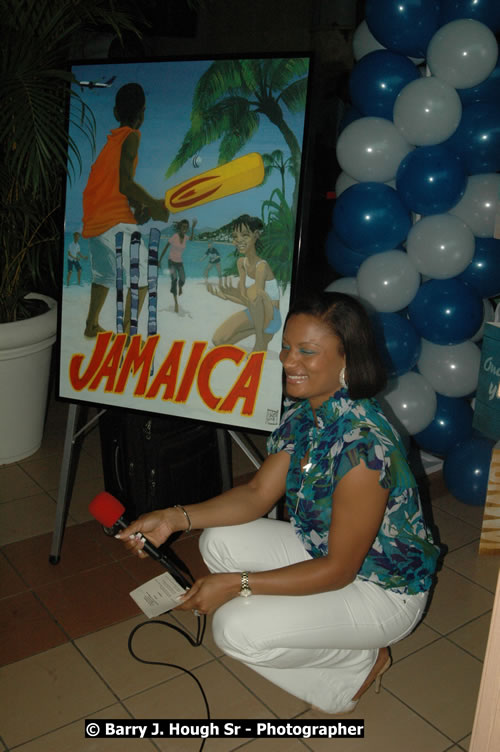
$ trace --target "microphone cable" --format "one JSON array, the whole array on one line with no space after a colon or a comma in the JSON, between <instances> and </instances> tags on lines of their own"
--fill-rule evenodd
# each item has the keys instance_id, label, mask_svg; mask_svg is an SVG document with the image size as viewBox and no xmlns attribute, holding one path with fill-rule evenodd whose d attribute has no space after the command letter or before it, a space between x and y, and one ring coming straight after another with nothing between
<instances>
[{"instance_id":1,"label":"microphone cable","mask_svg":"<svg viewBox=\"0 0 500 752\"><path fill-rule=\"evenodd\" d=\"M170 663L145 659L138 656L133 647L133 640L138 631L144 627L151 624L156 624L173 629L183 636L194 647L198 647L202 645L206 627L206 614L197 615L198 623L196 635L194 639L190 634L180 627L170 622L165 621L161 619L153 619L142 623L133 628L128 639L128 648L129 652L134 659L144 664L156 665L174 668L188 675L191 679L195 681L201 694L206 709L207 721L210 722L211 718L210 710L206 694L201 683L194 673L184 667ZM207 738L202 741L199 752L202 752Z\"/></svg>"}]
</instances>

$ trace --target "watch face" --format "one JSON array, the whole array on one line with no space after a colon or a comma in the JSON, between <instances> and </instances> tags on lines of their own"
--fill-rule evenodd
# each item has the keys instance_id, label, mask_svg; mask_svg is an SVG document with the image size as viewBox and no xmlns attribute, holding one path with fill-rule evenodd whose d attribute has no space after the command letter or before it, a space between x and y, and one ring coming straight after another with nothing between
<instances>
[{"instance_id":1,"label":"watch face","mask_svg":"<svg viewBox=\"0 0 500 752\"><path fill-rule=\"evenodd\" d=\"M240 590L240 595L243 597L249 597L252 593L252 591L248 588L244 588Z\"/></svg>"}]
</instances>

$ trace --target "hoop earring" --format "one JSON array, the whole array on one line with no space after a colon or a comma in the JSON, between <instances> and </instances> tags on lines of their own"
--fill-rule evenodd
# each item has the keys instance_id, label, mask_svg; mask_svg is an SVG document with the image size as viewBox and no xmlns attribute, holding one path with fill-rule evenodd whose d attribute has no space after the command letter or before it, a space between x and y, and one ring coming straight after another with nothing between
<instances>
[{"instance_id":1,"label":"hoop earring","mask_svg":"<svg viewBox=\"0 0 500 752\"><path fill-rule=\"evenodd\" d=\"M348 387L347 380L346 382L345 376L345 372L346 370L344 366L340 371L339 376L339 382L341 387L347 389Z\"/></svg>"}]
</instances>

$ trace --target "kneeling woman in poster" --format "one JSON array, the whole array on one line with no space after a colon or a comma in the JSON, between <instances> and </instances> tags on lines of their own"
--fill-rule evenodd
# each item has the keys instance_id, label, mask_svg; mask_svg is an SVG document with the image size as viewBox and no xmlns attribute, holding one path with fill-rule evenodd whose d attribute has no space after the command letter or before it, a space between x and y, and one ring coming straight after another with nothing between
<instances>
[{"instance_id":1,"label":"kneeling woman in poster","mask_svg":"<svg viewBox=\"0 0 500 752\"><path fill-rule=\"evenodd\" d=\"M259 256L259 239L264 226L260 219L244 214L232 222L232 238L237 251L242 255L237 260L238 280L234 287L227 279L216 287L208 285L208 291L220 298L245 306L245 310L234 313L218 327L212 339L214 345L234 344L250 336L255 335L254 351L267 351L268 345L275 333L280 330L282 322L279 306L279 290L278 283L268 262Z\"/></svg>"},{"instance_id":2,"label":"kneeling woman in poster","mask_svg":"<svg viewBox=\"0 0 500 752\"><path fill-rule=\"evenodd\" d=\"M284 689L328 713L349 712L364 692L390 665L389 646L410 634L423 615L439 553L424 523L416 482L406 462L404 446L374 397L386 382L367 314L357 300L339 293L327 294L293 307L286 322L281 353L289 402L280 425L268 439L269 456L251 481L203 503L157 511L143 516L120 534L126 545L142 556L140 541L129 537L140 531L157 547L176 531L192 527L203 530L200 549L211 574L197 580L177 608L213 613L213 636L221 649ZM264 517L285 493L289 522Z\"/></svg>"}]
</instances>

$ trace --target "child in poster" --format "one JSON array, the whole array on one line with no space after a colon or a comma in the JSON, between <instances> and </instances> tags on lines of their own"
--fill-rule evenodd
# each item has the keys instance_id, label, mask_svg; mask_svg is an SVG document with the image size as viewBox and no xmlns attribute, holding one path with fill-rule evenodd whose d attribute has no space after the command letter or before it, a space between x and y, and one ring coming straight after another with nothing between
<instances>
[{"instance_id":1,"label":"child in poster","mask_svg":"<svg viewBox=\"0 0 500 752\"><path fill-rule=\"evenodd\" d=\"M118 231L125 232L124 250L126 254L130 237L137 226L151 219L164 222L168 221L169 212L161 199L154 199L134 180L141 134L139 129L143 122L146 103L143 87L136 83L127 83L117 92L113 114L119 123L119 128L113 129L92 168L83 195L83 237L88 238L92 270L92 282L85 331L85 337L92 338L104 331L99 322L99 316L110 290L116 283L115 238ZM143 304L147 290L147 273L145 267L147 251L142 240L139 255L139 314ZM130 289L125 308L124 331L128 333L130 329Z\"/></svg>"}]
</instances>

